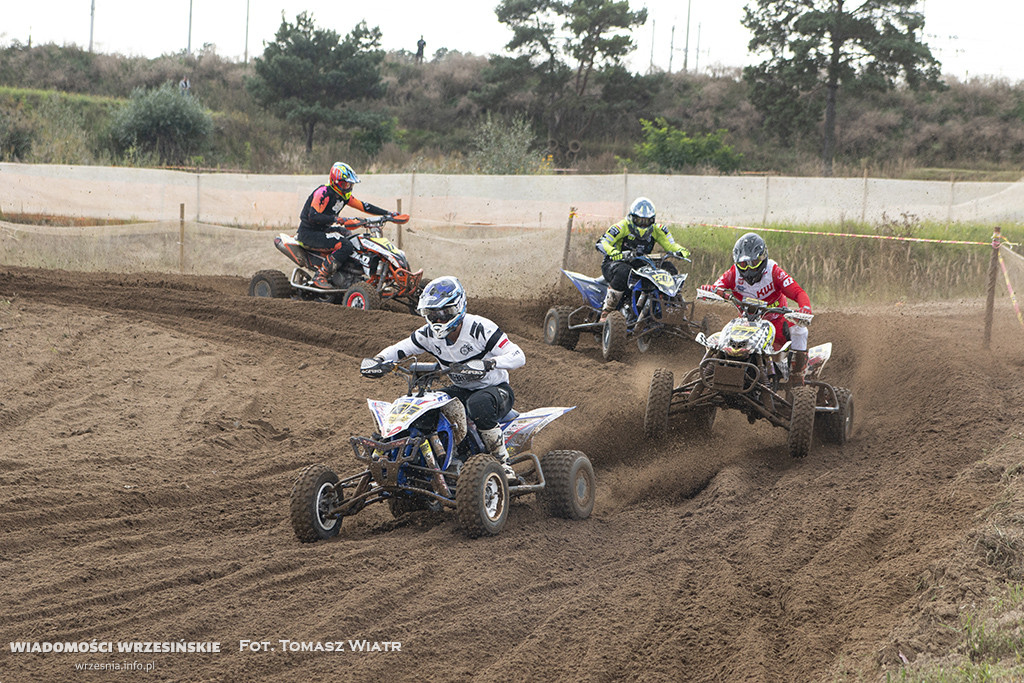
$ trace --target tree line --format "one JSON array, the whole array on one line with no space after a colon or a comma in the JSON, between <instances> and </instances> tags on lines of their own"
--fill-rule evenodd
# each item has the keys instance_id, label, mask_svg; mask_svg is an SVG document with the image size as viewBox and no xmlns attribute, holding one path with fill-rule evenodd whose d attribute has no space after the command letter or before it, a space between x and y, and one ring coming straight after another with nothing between
<instances>
[{"instance_id":1,"label":"tree line","mask_svg":"<svg viewBox=\"0 0 1024 683\"><path fill-rule=\"evenodd\" d=\"M985 79L962 82L941 77L941 66L922 40L924 21L913 0L877 0L852 5L841 0L751 0L743 20L760 61L741 69L701 73L631 73L622 63L634 48L632 33L646 22L646 10L632 11L624 0L502 0L495 14L514 34L504 53L483 57L441 49L423 62L407 51L383 52L380 30L361 23L345 36L323 27L308 12L282 21L274 39L250 65L223 60L210 45L192 55L167 55L155 60L88 53L76 47L8 45L0 54L0 158L65 163L220 166L255 172L319 172L338 157L378 170L507 173L650 171L699 173L764 172L808 174L861 174L905 176L932 167L956 172L1011 170L1024 160L1024 90L1020 84ZM85 99L42 94L40 90L87 95ZM186 76L193 86L186 93L173 87Z\"/></svg>"}]
</instances>

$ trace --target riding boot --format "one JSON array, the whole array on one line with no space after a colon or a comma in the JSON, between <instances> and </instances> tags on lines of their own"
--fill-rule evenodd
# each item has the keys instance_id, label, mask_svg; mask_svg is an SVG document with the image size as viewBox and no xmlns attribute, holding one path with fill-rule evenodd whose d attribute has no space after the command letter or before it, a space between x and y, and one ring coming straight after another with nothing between
<instances>
[{"instance_id":1,"label":"riding boot","mask_svg":"<svg viewBox=\"0 0 1024 683\"><path fill-rule=\"evenodd\" d=\"M516 473L509 463L509 455L504 442L504 437L501 428L497 426L493 428L484 430L479 430L479 434L490 454L498 460L501 464L507 479L514 481L518 478Z\"/></svg>"},{"instance_id":2,"label":"riding boot","mask_svg":"<svg viewBox=\"0 0 1024 683\"><path fill-rule=\"evenodd\" d=\"M790 373L790 387L802 386L804 383L804 374L806 369L808 358L808 354L806 350L801 351L794 351L792 357Z\"/></svg>"},{"instance_id":3,"label":"riding boot","mask_svg":"<svg viewBox=\"0 0 1024 683\"><path fill-rule=\"evenodd\" d=\"M330 281L331 276L337 270L338 264L333 253L327 256L318 268L311 284L315 287L323 289L331 289L335 287Z\"/></svg>"},{"instance_id":4,"label":"riding boot","mask_svg":"<svg viewBox=\"0 0 1024 683\"><path fill-rule=\"evenodd\" d=\"M610 313L616 309L623 291L613 289L609 287L606 294L599 320L600 322L604 322Z\"/></svg>"}]
</instances>

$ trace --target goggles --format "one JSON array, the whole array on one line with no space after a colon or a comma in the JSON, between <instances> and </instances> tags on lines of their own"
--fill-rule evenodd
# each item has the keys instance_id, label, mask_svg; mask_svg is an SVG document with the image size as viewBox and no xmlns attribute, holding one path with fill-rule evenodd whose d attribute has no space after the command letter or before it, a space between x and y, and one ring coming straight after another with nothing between
<instances>
[{"instance_id":1,"label":"goggles","mask_svg":"<svg viewBox=\"0 0 1024 683\"><path fill-rule=\"evenodd\" d=\"M741 261L736 263L736 267L741 270L748 270L755 269L761 266L764 261L764 255L755 261Z\"/></svg>"},{"instance_id":2,"label":"goggles","mask_svg":"<svg viewBox=\"0 0 1024 683\"><path fill-rule=\"evenodd\" d=\"M458 309L454 304L440 308L430 308L422 309L421 314L431 323L447 323L457 315Z\"/></svg>"},{"instance_id":3,"label":"goggles","mask_svg":"<svg viewBox=\"0 0 1024 683\"><path fill-rule=\"evenodd\" d=\"M643 228L647 228L652 226L655 221L655 217L643 217L635 216L634 219L634 224L638 227Z\"/></svg>"}]
</instances>

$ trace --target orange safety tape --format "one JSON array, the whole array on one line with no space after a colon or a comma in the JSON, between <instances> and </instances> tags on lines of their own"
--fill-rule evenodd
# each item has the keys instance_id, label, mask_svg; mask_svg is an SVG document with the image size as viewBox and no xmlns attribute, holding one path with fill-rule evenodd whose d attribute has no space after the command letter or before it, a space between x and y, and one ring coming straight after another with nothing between
<instances>
[{"instance_id":1,"label":"orange safety tape","mask_svg":"<svg viewBox=\"0 0 1024 683\"><path fill-rule=\"evenodd\" d=\"M759 232L771 232L812 235L863 238L902 241L947 244L958 244L984 246L991 246L993 242L981 242L957 240L946 240L927 238L919 238L848 233L800 231L774 228L755 228L742 226L722 225L716 224L699 223L690 225L697 225L703 227L721 228ZM1008 241L1000 236L999 241L1004 244L1017 246L1016 244Z\"/></svg>"}]
</instances>

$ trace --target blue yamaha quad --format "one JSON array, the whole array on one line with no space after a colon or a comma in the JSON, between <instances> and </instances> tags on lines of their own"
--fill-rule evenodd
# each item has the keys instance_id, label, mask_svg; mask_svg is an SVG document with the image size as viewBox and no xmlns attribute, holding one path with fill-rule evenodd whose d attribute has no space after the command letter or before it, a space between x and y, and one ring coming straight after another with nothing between
<instances>
[{"instance_id":1,"label":"blue yamaha quad","mask_svg":"<svg viewBox=\"0 0 1024 683\"><path fill-rule=\"evenodd\" d=\"M643 254L626 252L624 258L632 263L626 290L617 308L602 322L600 316L608 285L604 277L594 278L567 270L562 270L583 296L583 306L555 306L547 312L544 324L544 338L546 343L574 350L581 332L594 333L599 339L603 358L607 361L620 359L625 355L629 341L634 340L639 351L644 354L661 341L675 339L693 340L698 332L707 332L715 323L706 318L698 323L693 322L694 303L686 301L681 292L688 274L677 274L673 265L666 263L669 258L679 258L669 253L653 257Z\"/></svg>"}]
</instances>

